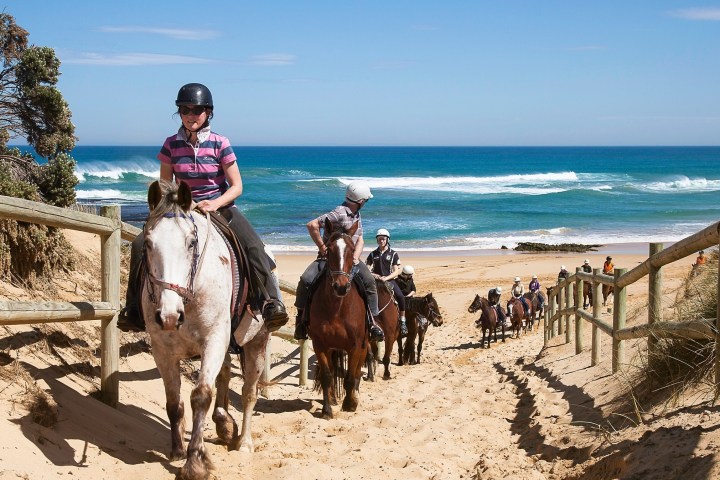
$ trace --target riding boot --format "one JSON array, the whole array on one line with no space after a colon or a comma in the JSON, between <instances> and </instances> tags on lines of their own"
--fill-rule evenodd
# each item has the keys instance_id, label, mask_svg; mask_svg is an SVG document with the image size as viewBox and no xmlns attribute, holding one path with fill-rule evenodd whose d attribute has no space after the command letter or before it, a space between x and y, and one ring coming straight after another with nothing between
<instances>
[{"instance_id":1,"label":"riding boot","mask_svg":"<svg viewBox=\"0 0 720 480\"><path fill-rule=\"evenodd\" d=\"M307 330L307 326L303 318L303 310L298 310L295 326L294 337L297 340L304 340L308 338Z\"/></svg>"},{"instance_id":2,"label":"riding boot","mask_svg":"<svg viewBox=\"0 0 720 480\"><path fill-rule=\"evenodd\" d=\"M404 338L407 336L408 332L405 316L401 316L400 319L400 338Z\"/></svg>"},{"instance_id":3,"label":"riding boot","mask_svg":"<svg viewBox=\"0 0 720 480\"><path fill-rule=\"evenodd\" d=\"M128 277L128 284L126 292L126 300L125 305L119 313L117 323L117 328L125 332L138 332L145 331L145 323L140 314L139 305L141 295L140 288L141 284L142 254L142 250L144 242L144 236L141 232L131 244L130 267Z\"/></svg>"},{"instance_id":4,"label":"riding boot","mask_svg":"<svg viewBox=\"0 0 720 480\"><path fill-rule=\"evenodd\" d=\"M384 334L382 330L377 323L377 320L375 316L369 316L369 324L370 340L383 341L384 339Z\"/></svg>"}]
</instances>

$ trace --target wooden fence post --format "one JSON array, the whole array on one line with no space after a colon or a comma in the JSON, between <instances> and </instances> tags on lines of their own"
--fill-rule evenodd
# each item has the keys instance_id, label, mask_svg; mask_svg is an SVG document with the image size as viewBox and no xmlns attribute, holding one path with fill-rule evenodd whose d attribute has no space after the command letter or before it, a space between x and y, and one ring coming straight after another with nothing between
<instances>
[{"instance_id":1,"label":"wooden fence post","mask_svg":"<svg viewBox=\"0 0 720 480\"><path fill-rule=\"evenodd\" d=\"M648 320L648 324L652 325L657 322L662 322L663 318L662 309L662 267L654 267L651 263L648 278L649 283ZM648 357L652 356L656 350L657 339L652 332L648 336ZM649 243L649 258L663 250L663 243Z\"/></svg>"},{"instance_id":2,"label":"wooden fence post","mask_svg":"<svg viewBox=\"0 0 720 480\"><path fill-rule=\"evenodd\" d=\"M583 348L583 326L584 320L580 317L579 312L580 307L576 304L575 315L575 341L576 345L575 350L576 355L581 353ZM575 283L575 290L578 296L578 304L582 298L583 286L583 281L577 276ZM581 270L578 266L576 269L576 274Z\"/></svg>"},{"instance_id":3,"label":"wooden fence post","mask_svg":"<svg viewBox=\"0 0 720 480\"><path fill-rule=\"evenodd\" d=\"M601 338L599 329L594 322L592 328L592 342L591 365L592 366L598 365L600 360L601 346ZM596 320L600 320L601 312L601 303L600 298L602 294L601 290L602 284L594 280L592 285L593 291L593 318ZM598 268L593 269L593 274L597 276L601 273L602 269Z\"/></svg>"},{"instance_id":4,"label":"wooden fence post","mask_svg":"<svg viewBox=\"0 0 720 480\"><path fill-rule=\"evenodd\" d=\"M121 222L120 207L116 205L100 207L100 215L116 222L116 229L108 235L101 235L101 301L108 302L118 311L120 307L120 272L121 240ZM100 377L102 401L113 407L117 407L119 399L119 344L117 327L117 312L111 320L101 320L101 370Z\"/></svg>"},{"instance_id":5,"label":"wooden fence post","mask_svg":"<svg viewBox=\"0 0 720 480\"><path fill-rule=\"evenodd\" d=\"M299 340L300 348L300 361L299 384L301 386L305 386L307 382L308 378L308 369L309 345L308 340Z\"/></svg>"},{"instance_id":6,"label":"wooden fence post","mask_svg":"<svg viewBox=\"0 0 720 480\"><path fill-rule=\"evenodd\" d=\"M616 268L614 274L614 297L613 320L612 360L612 373L617 373L624 362L624 341L616 339L615 332L625 327L626 320L627 298L627 292L626 287L618 287L618 279L627 272L627 269L622 269Z\"/></svg>"},{"instance_id":7,"label":"wooden fence post","mask_svg":"<svg viewBox=\"0 0 720 480\"><path fill-rule=\"evenodd\" d=\"M570 299L571 288L570 283L566 282L565 286L561 290L563 299L562 300L563 306L562 304L561 312L565 312L559 317L558 331L558 335L563 335L564 333L567 320L567 308L569 308L570 302L569 297Z\"/></svg>"}]
</instances>

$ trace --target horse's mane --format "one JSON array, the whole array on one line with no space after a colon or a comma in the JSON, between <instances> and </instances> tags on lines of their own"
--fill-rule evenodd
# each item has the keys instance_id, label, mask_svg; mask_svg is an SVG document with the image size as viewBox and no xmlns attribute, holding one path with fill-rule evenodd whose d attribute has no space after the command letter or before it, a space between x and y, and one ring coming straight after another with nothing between
<instances>
[{"instance_id":1,"label":"horse's mane","mask_svg":"<svg viewBox=\"0 0 720 480\"><path fill-rule=\"evenodd\" d=\"M179 204L178 191L179 187L177 183L160 179L158 182L162 194L160 200L149 213L147 220L148 226L151 226L167 214L179 214L183 212L182 208Z\"/></svg>"}]
</instances>

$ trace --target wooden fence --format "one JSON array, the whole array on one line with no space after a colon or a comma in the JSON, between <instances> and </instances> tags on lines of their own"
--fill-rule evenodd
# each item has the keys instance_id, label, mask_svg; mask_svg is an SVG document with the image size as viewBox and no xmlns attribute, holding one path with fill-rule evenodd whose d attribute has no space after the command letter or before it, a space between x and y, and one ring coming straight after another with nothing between
<instances>
[{"instance_id":1,"label":"wooden fence","mask_svg":"<svg viewBox=\"0 0 720 480\"><path fill-rule=\"evenodd\" d=\"M697 233L680 241L665 250L662 243L650 243L649 257L646 261L629 271L623 268L615 268L614 276L604 275L600 269L594 269L592 274L580 271L577 267L575 274L557 284L549 293L549 304L545 314L544 331L545 346L552 337L565 333L565 343L571 343L571 319L574 318L576 355L581 353L584 347L583 325L585 320L592 325L591 365L597 365L600 360L600 332L612 337L612 373L619 371L624 363L624 340L648 337L648 347L651 352L656 338L690 338L715 339L716 352L720 352L720 305L715 319L703 319L681 322L664 322L662 316L662 292L663 266L694 254L698 251L720 244L720 221ZM627 287L648 275L648 319L646 324L626 327L627 301ZM612 326L601 319L601 285L613 285L614 293ZM582 309L582 295L575 296L573 292L582 291L583 281L591 282L593 295L592 314ZM720 355L715 354L715 382L720 390ZM720 272L718 278L718 298L720 301Z\"/></svg>"},{"instance_id":2,"label":"wooden fence","mask_svg":"<svg viewBox=\"0 0 720 480\"><path fill-rule=\"evenodd\" d=\"M120 305L120 271L121 239L131 241L140 233L140 229L121 221L119 206L102 206L99 215L76 211L12 197L0 196L0 218L86 232L99 235L101 246L101 302L30 302L0 301L0 325L12 325L97 320L101 320L101 371L100 380L101 400L116 408L119 398L119 338L116 326ZM300 386L307 383L309 342L300 341ZM264 380L268 380L271 353L268 345ZM296 288L286 282L279 282L283 291L294 294ZM281 329L273 334L292 340L292 331ZM267 389L262 392L267 396Z\"/></svg>"}]
</instances>

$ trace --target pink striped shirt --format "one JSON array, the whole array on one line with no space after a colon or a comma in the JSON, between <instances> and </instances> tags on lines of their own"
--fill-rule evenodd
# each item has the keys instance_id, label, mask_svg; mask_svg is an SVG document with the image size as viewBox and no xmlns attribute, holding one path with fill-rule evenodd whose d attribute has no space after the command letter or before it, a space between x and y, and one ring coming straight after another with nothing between
<instances>
[{"instance_id":1,"label":"pink striped shirt","mask_svg":"<svg viewBox=\"0 0 720 480\"><path fill-rule=\"evenodd\" d=\"M209 126L198 132L198 146L197 150L188 142L184 129L180 128L177 134L169 137L165 141L157 157L162 163L172 165L175 181L185 181L191 188L193 199L197 202L208 199L214 199L220 197L229 187L223 167L231 165L236 161L236 156L227 138L211 131Z\"/></svg>"}]
</instances>

